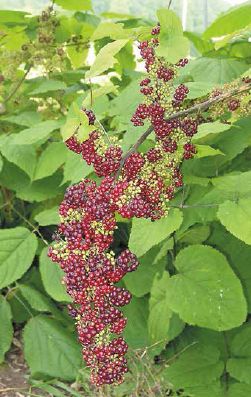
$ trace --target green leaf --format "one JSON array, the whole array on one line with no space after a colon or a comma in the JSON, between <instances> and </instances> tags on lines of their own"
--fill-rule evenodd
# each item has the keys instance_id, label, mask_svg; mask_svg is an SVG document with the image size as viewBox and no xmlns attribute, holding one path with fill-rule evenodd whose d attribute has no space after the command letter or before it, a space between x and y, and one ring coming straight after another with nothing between
<instances>
[{"instance_id":1,"label":"green leaf","mask_svg":"<svg viewBox=\"0 0 251 397\"><path fill-rule=\"evenodd\" d=\"M231 201L227 201L220 205L217 215L220 221L230 233L234 234L233 235L246 243L251 245L251 212L250 199L241 199L236 203Z\"/></svg>"},{"instance_id":2,"label":"green leaf","mask_svg":"<svg viewBox=\"0 0 251 397\"><path fill-rule=\"evenodd\" d=\"M245 27L251 23L251 5L246 4L241 6L235 7L227 11L219 16L204 32L203 37L207 39L213 37L218 37L223 36L237 30L241 29Z\"/></svg>"},{"instance_id":3,"label":"green leaf","mask_svg":"<svg viewBox=\"0 0 251 397\"><path fill-rule=\"evenodd\" d=\"M180 316L187 323L220 331L227 330L241 325L245 320L247 312L247 307L240 282L230 267L226 259L219 251L207 246L198 245L194 245L186 248L179 252L175 262L175 267L180 272L169 279L167 287L167 292L170 308Z\"/></svg>"},{"instance_id":4,"label":"green leaf","mask_svg":"<svg viewBox=\"0 0 251 397\"><path fill-rule=\"evenodd\" d=\"M182 58L188 55L189 47L189 40L183 36L183 31L181 22L177 15L171 10L163 8L157 11L157 15L160 23L161 28L159 38L159 45L155 52L160 56L164 57L166 61L174 64L178 62Z\"/></svg>"},{"instance_id":5,"label":"green leaf","mask_svg":"<svg viewBox=\"0 0 251 397\"><path fill-rule=\"evenodd\" d=\"M232 357L227 361L227 370L232 377L240 381L251 385L250 373L251 369L251 329L250 324L240 330L237 334L232 341L230 346L231 352Z\"/></svg>"},{"instance_id":6,"label":"green leaf","mask_svg":"<svg viewBox=\"0 0 251 397\"><path fill-rule=\"evenodd\" d=\"M71 137L76 132L80 125L80 122L78 118L76 117L72 118L67 118L66 122L61 128L61 134L64 141L65 141Z\"/></svg>"},{"instance_id":7,"label":"green leaf","mask_svg":"<svg viewBox=\"0 0 251 397\"><path fill-rule=\"evenodd\" d=\"M64 183L68 181L71 181L71 183L76 183L78 182L87 176L92 172L92 167L88 165L87 164L78 154L72 152L68 152L67 157L67 159L64 168L64 179L62 183Z\"/></svg>"},{"instance_id":8,"label":"green leaf","mask_svg":"<svg viewBox=\"0 0 251 397\"><path fill-rule=\"evenodd\" d=\"M224 190L224 191L236 193L236 196L240 196L240 194L244 194L250 192L251 192L251 171L246 171L248 172L244 172L236 174L230 175L232 174L226 174L222 176L215 178L211 179L211 181L216 188L220 190Z\"/></svg>"},{"instance_id":9,"label":"green leaf","mask_svg":"<svg viewBox=\"0 0 251 397\"><path fill-rule=\"evenodd\" d=\"M58 212L58 207L53 207L53 208L46 210L43 211L36 215L34 218L39 224L40 226L55 225L59 224L60 222L60 218Z\"/></svg>"},{"instance_id":10,"label":"green leaf","mask_svg":"<svg viewBox=\"0 0 251 397\"><path fill-rule=\"evenodd\" d=\"M147 319L148 317L148 301L145 297L143 298L139 298L133 297L129 305L128 305L123 308L123 312L128 320L124 333L125 338L130 347L134 349L142 348L148 345Z\"/></svg>"},{"instance_id":11,"label":"green leaf","mask_svg":"<svg viewBox=\"0 0 251 397\"><path fill-rule=\"evenodd\" d=\"M180 73L184 75L188 75L191 80L191 76L195 82L201 81L209 83L218 84L223 84L231 81L237 78L248 69L248 65L243 62L238 61L230 59L220 58L209 58L203 57L191 61Z\"/></svg>"},{"instance_id":12,"label":"green leaf","mask_svg":"<svg viewBox=\"0 0 251 397\"><path fill-rule=\"evenodd\" d=\"M22 294L32 308L38 311L47 312L53 312L54 308L53 304L52 303L49 298L44 295L39 291L37 290L32 286L31 285L19 284L19 287Z\"/></svg>"},{"instance_id":13,"label":"green leaf","mask_svg":"<svg viewBox=\"0 0 251 397\"><path fill-rule=\"evenodd\" d=\"M4 297L0 295L0 321L1 325L0 330L0 362L1 364L4 360L4 356L5 354L9 349L11 345L13 335L12 318L11 309L9 304Z\"/></svg>"},{"instance_id":14,"label":"green leaf","mask_svg":"<svg viewBox=\"0 0 251 397\"><path fill-rule=\"evenodd\" d=\"M49 136L51 132L57 129L61 126L62 122L58 120L49 120L41 122L34 126L21 131L17 134L15 134L15 136L13 140L13 144L22 145L30 145L38 142L45 139Z\"/></svg>"},{"instance_id":15,"label":"green leaf","mask_svg":"<svg viewBox=\"0 0 251 397\"><path fill-rule=\"evenodd\" d=\"M149 336L151 344L157 344L157 348L160 348L160 352L168 340L168 333L172 311L169 306L167 297L166 292L167 282L169 278L169 274L166 270L161 277L158 273L154 279L153 284L151 290L151 295L149 301L149 313L148 324Z\"/></svg>"},{"instance_id":16,"label":"green leaf","mask_svg":"<svg viewBox=\"0 0 251 397\"><path fill-rule=\"evenodd\" d=\"M81 46L82 47L78 48L74 46L70 47L70 45L67 49L67 53L73 67L73 68L77 69L83 67L85 63L87 57L88 55L89 49L90 48Z\"/></svg>"},{"instance_id":17,"label":"green leaf","mask_svg":"<svg viewBox=\"0 0 251 397\"><path fill-rule=\"evenodd\" d=\"M132 222L132 228L129 241L129 249L139 257L146 253L150 249L161 242L165 239L172 233L179 228L182 222L182 213L177 209L175 209L169 213L166 218L161 219L153 222L151 220L135 218Z\"/></svg>"},{"instance_id":18,"label":"green leaf","mask_svg":"<svg viewBox=\"0 0 251 397\"><path fill-rule=\"evenodd\" d=\"M184 352L179 355L177 360L164 371L164 375L175 388L181 388L194 387L204 385L209 385L221 377L224 367L224 363L220 359L220 351L214 347L201 344L196 344L186 348Z\"/></svg>"},{"instance_id":19,"label":"green leaf","mask_svg":"<svg viewBox=\"0 0 251 397\"><path fill-rule=\"evenodd\" d=\"M51 261L47 254L49 249L44 248L40 256L40 260L39 265L41 276L44 287L46 291L54 300L62 302L69 302L72 300L67 293L62 281L64 274L63 270L59 266L59 265Z\"/></svg>"},{"instance_id":20,"label":"green leaf","mask_svg":"<svg viewBox=\"0 0 251 397\"><path fill-rule=\"evenodd\" d=\"M205 145L196 145L196 151L197 149L196 158L201 158L211 156L224 155L224 154L221 150L212 148L211 146Z\"/></svg>"},{"instance_id":21,"label":"green leaf","mask_svg":"<svg viewBox=\"0 0 251 397\"><path fill-rule=\"evenodd\" d=\"M251 393L251 386L243 383L236 383L230 385L227 397L246 397L250 395Z\"/></svg>"},{"instance_id":22,"label":"green leaf","mask_svg":"<svg viewBox=\"0 0 251 397\"><path fill-rule=\"evenodd\" d=\"M34 175L33 180L36 180L44 178L53 174L66 160L68 150L65 145L61 142L51 142L46 148L39 157Z\"/></svg>"},{"instance_id":23,"label":"green leaf","mask_svg":"<svg viewBox=\"0 0 251 397\"><path fill-rule=\"evenodd\" d=\"M105 37L109 37L114 40L120 39L124 39L129 37L133 34L132 33L129 29L125 30L124 28L124 24L123 23L105 22L101 22L96 29L93 34L91 38L92 41L99 40Z\"/></svg>"},{"instance_id":24,"label":"green leaf","mask_svg":"<svg viewBox=\"0 0 251 397\"><path fill-rule=\"evenodd\" d=\"M33 176L34 170L36 166L36 153L34 148L30 145L16 145L12 143L13 139L13 135L4 138L0 142L0 150L3 155L9 162L13 163L23 170L31 179Z\"/></svg>"},{"instance_id":25,"label":"green leaf","mask_svg":"<svg viewBox=\"0 0 251 397\"><path fill-rule=\"evenodd\" d=\"M18 227L10 229L0 230L0 266L1 272L0 289L7 286L21 277L28 269L32 263L34 256L36 252L37 244L37 240L34 234L27 229L23 227Z\"/></svg>"},{"instance_id":26,"label":"green leaf","mask_svg":"<svg viewBox=\"0 0 251 397\"><path fill-rule=\"evenodd\" d=\"M63 192L63 188L59 186L62 180L62 175L57 173L49 177L39 180L35 181L31 184L27 185L22 188L18 188L17 193L17 197L25 201L32 202L38 202L43 201L56 196Z\"/></svg>"},{"instance_id":27,"label":"green leaf","mask_svg":"<svg viewBox=\"0 0 251 397\"><path fill-rule=\"evenodd\" d=\"M43 94L51 91L64 90L68 87L67 86L63 81L53 80L45 80L35 89L28 94L32 95Z\"/></svg>"},{"instance_id":28,"label":"green leaf","mask_svg":"<svg viewBox=\"0 0 251 397\"><path fill-rule=\"evenodd\" d=\"M210 234L210 230L209 226L205 225L199 225L192 228L190 228L184 232L179 236L179 233L176 237L176 240L178 237L179 243L183 243L191 245L194 244L199 244L203 242L208 238Z\"/></svg>"},{"instance_id":29,"label":"green leaf","mask_svg":"<svg viewBox=\"0 0 251 397\"><path fill-rule=\"evenodd\" d=\"M92 5L91 0L55 0L55 3L62 7L63 8L68 10L79 11L88 11L92 10Z\"/></svg>"},{"instance_id":30,"label":"green leaf","mask_svg":"<svg viewBox=\"0 0 251 397\"><path fill-rule=\"evenodd\" d=\"M108 69L113 67L113 65L118 61L113 57L127 44L128 40L122 39L124 40L117 40L104 46L100 51L97 56L93 64L90 69L86 74L87 79L88 78L92 78L96 76L98 76L104 72Z\"/></svg>"},{"instance_id":31,"label":"green leaf","mask_svg":"<svg viewBox=\"0 0 251 397\"><path fill-rule=\"evenodd\" d=\"M212 83L208 82L200 81L202 82L186 82L186 86L189 90L189 92L187 96L188 99L195 99L206 95L211 92L214 87L214 86Z\"/></svg>"},{"instance_id":32,"label":"green leaf","mask_svg":"<svg viewBox=\"0 0 251 397\"><path fill-rule=\"evenodd\" d=\"M219 121L214 121L216 122L208 123L204 123L200 125L199 125L197 134L194 136L193 141L196 141L206 137L210 136L214 134L217 134L230 129L231 127L232 126L228 124L224 124Z\"/></svg>"},{"instance_id":33,"label":"green leaf","mask_svg":"<svg viewBox=\"0 0 251 397\"><path fill-rule=\"evenodd\" d=\"M24 328L23 339L24 337L24 354L31 371L31 375L36 378L47 377L58 378L70 381L74 380L76 376L81 363L81 359L80 346L75 339L75 336L68 332L57 321L42 315L40 315L31 319Z\"/></svg>"},{"instance_id":34,"label":"green leaf","mask_svg":"<svg viewBox=\"0 0 251 397\"><path fill-rule=\"evenodd\" d=\"M157 272L162 273L164 269L166 262L167 245L165 243L160 245L156 246L151 249L141 257L140 256L139 261L140 265L136 272L132 272L127 274L123 279L126 286L135 297L141 297L147 293L150 292L154 277Z\"/></svg>"},{"instance_id":35,"label":"green leaf","mask_svg":"<svg viewBox=\"0 0 251 397\"><path fill-rule=\"evenodd\" d=\"M41 116L38 112L30 111L25 111L27 112L23 112L17 115L11 115L7 117L4 118L4 120L8 121L15 124L29 127L33 127L32 126L41 122Z\"/></svg>"},{"instance_id":36,"label":"green leaf","mask_svg":"<svg viewBox=\"0 0 251 397\"><path fill-rule=\"evenodd\" d=\"M0 10L0 23L7 24L13 24L14 27L17 24L27 24L27 21L26 16L30 15L27 12L11 10Z\"/></svg>"}]
</instances>

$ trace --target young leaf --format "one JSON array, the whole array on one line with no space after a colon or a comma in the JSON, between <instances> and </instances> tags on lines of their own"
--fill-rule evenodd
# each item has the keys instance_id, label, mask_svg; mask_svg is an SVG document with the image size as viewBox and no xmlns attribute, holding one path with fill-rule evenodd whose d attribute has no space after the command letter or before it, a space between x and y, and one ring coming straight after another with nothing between
<instances>
[{"instance_id":1,"label":"young leaf","mask_svg":"<svg viewBox=\"0 0 251 397\"><path fill-rule=\"evenodd\" d=\"M82 360L81 359L80 345L76 341L75 336L70 333L55 320L43 315L39 315L31 319L24 328L23 339L24 337L24 352L25 358L30 368L32 376L36 378L46 377L57 378L69 381L74 380L76 376Z\"/></svg>"},{"instance_id":2,"label":"young leaf","mask_svg":"<svg viewBox=\"0 0 251 397\"><path fill-rule=\"evenodd\" d=\"M0 289L7 286L18 279L27 271L31 264L35 255L37 246L37 240L34 234L27 229L23 227L16 227L16 228L1 230L0 233L0 272L1 270Z\"/></svg>"},{"instance_id":3,"label":"young leaf","mask_svg":"<svg viewBox=\"0 0 251 397\"><path fill-rule=\"evenodd\" d=\"M4 362L4 357L5 353L9 350L11 343L13 335L12 318L11 309L9 304L4 297L0 295L0 321L1 325L0 330L0 363Z\"/></svg>"},{"instance_id":4,"label":"young leaf","mask_svg":"<svg viewBox=\"0 0 251 397\"><path fill-rule=\"evenodd\" d=\"M243 241L247 244L251 244L251 212L250 199L241 199L236 203L231 201L227 201L220 205L217 215L222 224L226 227L226 229L236 237Z\"/></svg>"},{"instance_id":5,"label":"young leaf","mask_svg":"<svg viewBox=\"0 0 251 397\"><path fill-rule=\"evenodd\" d=\"M39 224L40 226L55 225L59 224L60 222L60 218L58 213L58 209L57 207L53 207L53 208L46 210L43 211L37 214L34 218Z\"/></svg>"},{"instance_id":6,"label":"young leaf","mask_svg":"<svg viewBox=\"0 0 251 397\"><path fill-rule=\"evenodd\" d=\"M167 295L170 308L180 316L187 323L220 331L227 330L239 326L245 321L247 312L247 306L240 282L230 267L226 259L219 251L207 246L198 245L194 245L186 248L179 252L175 262L175 266L179 273L168 280L167 287Z\"/></svg>"},{"instance_id":7,"label":"young leaf","mask_svg":"<svg viewBox=\"0 0 251 397\"><path fill-rule=\"evenodd\" d=\"M90 69L86 74L87 79L88 78L92 78L98 76L104 72L108 69L113 67L113 65L118 61L114 57L126 44L129 41L125 39L121 39L123 40L117 40L113 42L108 44L101 49L96 58L93 64Z\"/></svg>"}]
</instances>

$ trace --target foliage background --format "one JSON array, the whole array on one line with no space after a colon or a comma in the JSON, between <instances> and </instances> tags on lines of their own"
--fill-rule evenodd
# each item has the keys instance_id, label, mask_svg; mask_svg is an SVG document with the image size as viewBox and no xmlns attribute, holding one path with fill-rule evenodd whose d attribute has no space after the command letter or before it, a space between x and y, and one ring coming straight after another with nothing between
<instances>
[{"instance_id":1,"label":"foliage background","mask_svg":"<svg viewBox=\"0 0 251 397\"><path fill-rule=\"evenodd\" d=\"M94 394L89 390L87 371L83 366L74 330L74 322L68 317L66 305L69 300L60 281L62 276L60 269L47 258L46 251L58 220L57 209L66 187L88 175L93 177L92 169L65 148L61 134L73 111L72 103L90 102L90 89L94 92L93 110L111 136L116 134L121 140L126 151L141 133L143 129L131 127L130 117L141 98L137 85L142 72L136 71L135 52L129 43L115 56L116 62L100 77L93 80L92 87L84 75L89 68L87 41L95 54L111 40L117 40L115 24L122 21L124 25L122 35L144 26L152 26L150 14L140 18L141 2L133 6L128 2L128 9L122 9L134 17L108 15L101 17L94 14L87 5L86 11L60 10L58 16L60 23L53 34L55 38L52 47L37 43L38 26L37 17L26 19L23 13L0 11L0 30L6 34L1 41L1 72L4 77L1 87L0 181L1 185L0 280L1 295L0 304L0 360L4 361L5 354L10 348L14 328L22 330L25 357L31 372L31 382L39 381L39 387L54 395L67 395L67 382L77 381L82 388L80 393L70 387L69 395ZM249 321L251 302L251 272L250 268L251 240L250 202L251 182L250 160L251 154L251 131L250 116L225 124L215 123L202 125L196 139L198 155L184 165L185 186L176 196L168 218L154 223L143 220L129 222L119 219L119 227L116 233L115 248L128 245L140 257L141 266L137 272L127 276L124 283L133 294L133 302L124 309L129 320L125 335L130 347L132 374L128 373L127 383L106 394L120 396L135 395L146 388L149 396L161 386L161 393L168 389L175 395L202 397L243 397L251 393L251 327ZM230 82L250 69L251 57L250 28L251 24L251 7L248 3L227 12L213 23L203 34L185 32L190 41L191 61L180 77L190 87L190 98L201 98L214 87ZM94 40L92 36L102 21L110 21L109 29ZM36 43L30 57L23 55L22 46L30 41ZM152 144L150 139L142 145L141 150L145 150ZM64 48L63 60L57 53L58 48ZM224 35L224 40L215 41L211 38ZM106 54L103 62L110 61L110 54ZM35 58L35 63L25 76Z\"/></svg>"}]
</instances>

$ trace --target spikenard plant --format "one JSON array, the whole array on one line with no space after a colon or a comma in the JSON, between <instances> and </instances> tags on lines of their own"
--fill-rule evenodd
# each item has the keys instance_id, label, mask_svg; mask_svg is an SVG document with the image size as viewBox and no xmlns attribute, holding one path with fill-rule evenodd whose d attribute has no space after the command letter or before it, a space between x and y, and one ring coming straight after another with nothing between
<instances>
[{"instance_id":1,"label":"spikenard plant","mask_svg":"<svg viewBox=\"0 0 251 397\"><path fill-rule=\"evenodd\" d=\"M179 69L186 66L188 59L178 59L185 50L181 49L175 55L165 47L166 37L170 37L170 25L180 36L182 31L175 14L168 10L162 10L158 12L160 23L152 29L150 38L139 43L140 54L145 61L145 66L148 76L140 81L141 92L145 97L144 103L139 104L131 120L135 126L143 126L148 119L150 126L125 155L118 141L111 142L101 127L95 123L95 117L92 111L81 108L79 118L83 119L65 142L69 149L82 156L88 165L93 165L96 175L104 178L98 183L88 179L68 188L59 210L61 220L54 244L48 252L53 261L58 262L65 273L64 282L73 302L69 309L72 317L76 319L79 340L83 347L83 356L87 364L91 369L91 382L98 386L121 383L128 369L125 356L128 346L121 335L126 325L127 319L117 307L126 305L131 301L131 295L126 289L115 285L129 272L135 271L139 264L134 254L127 249L123 251L116 257L114 251L109 249L112 244L114 232L116 228L116 212L124 218L142 218L154 221L167 218L175 192L184 185L181 169L182 162L193 158L196 153L196 146L191 142L201 123L218 121L224 123L235 114L240 116L251 111L248 106L251 88L251 78L247 76L212 91L204 101L188 101L189 88L183 83L175 87L174 81L179 75ZM221 330L244 323L246 316L246 304L241 285L230 271L227 280L220 279L212 291L213 297L206 298L204 310L214 310L213 318L208 321ZM199 245L195 251L194 278L203 279L203 257L209 255L212 259L212 266L207 276L215 278L226 265L225 258L211 248ZM179 313L181 318L189 323L193 322L189 308L185 307L179 289L185 289L186 285L180 275L175 275L167 282L167 291L173 311ZM229 305L229 310L238 311L232 325L228 318L221 314L225 300L230 298L233 293L235 297L233 303ZM136 150L154 130L156 143L143 154ZM179 255L180 268L192 265L185 262L188 249ZM203 325L208 325L207 321L202 318L197 320ZM91 132L86 140L86 124ZM189 292L196 300L196 289Z\"/></svg>"},{"instance_id":2,"label":"spikenard plant","mask_svg":"<svg viewBox=\"0 0 251 397\"><path fill-rule=\"evenodd\" d=\"M250 241L250 155L251 151L250 82L251 45L250 40L251 6L246 4L230 10L219 18L201 35L183 31L179 19L171 10L158 10L159 26L144 19L110 13L99 16L93 14L90 1L56 1L38 17L14 11L0 11L1 94L0 181L1 185L0 280L0 320L0 361L4 360L13 338L22 332L25 358L30 370L32 385L56 396L82 394L60 380L79 383L85 395L95 395L97 389L88 383L89 369L83 365L82 355L91 369L92 382L107 396L161 395L203 397L245 397L251 393L250 377L251 329L248 315L251 311ZM139 71L138 52L146 68L146 75ZM96 54L91 66L88 54ZM48 258L48 247L51 256L62 268ZM55 3L69 11L62 13ZM68 303L72 317L67 314Z\"/></svg>"}]
</instances>

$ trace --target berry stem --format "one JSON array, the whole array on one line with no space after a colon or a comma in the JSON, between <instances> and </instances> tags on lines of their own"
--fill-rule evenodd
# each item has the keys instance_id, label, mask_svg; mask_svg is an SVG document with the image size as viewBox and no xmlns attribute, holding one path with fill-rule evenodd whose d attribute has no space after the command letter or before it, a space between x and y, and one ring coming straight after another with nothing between
<instances>
[{"instance_id":1,"label":"berry stem","mask_svg":"<svg viewBox=\"0 0 251 397\"><path fill-rule=\"evenodd\" d=\"M190 114L203 111L207 109L211 106L228 98L239 94L246 91L250 90L251 86L251 82L247 84L243 85L236 89L231 90L216 97L212 98L200 103L181 111L175 113L169 116L165 121L170 121L179 118L184 117ZM125 162L130 155L135 152L138 148L147 138L153 131L153 126L150 126L140 137L121 159L120 167L116 174L116 179L117 179L122 169Z\"/></svg>"}]
</instances>

